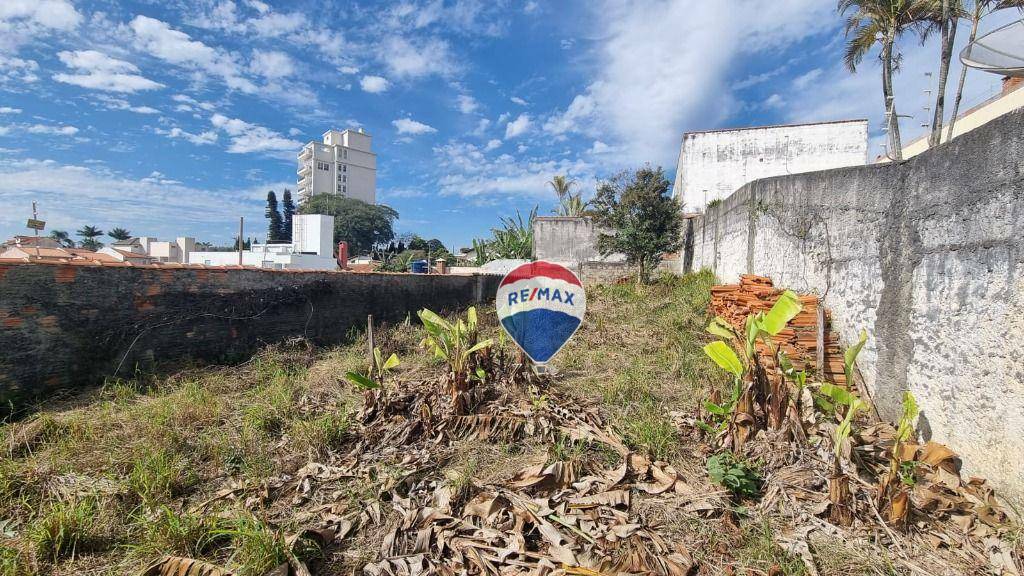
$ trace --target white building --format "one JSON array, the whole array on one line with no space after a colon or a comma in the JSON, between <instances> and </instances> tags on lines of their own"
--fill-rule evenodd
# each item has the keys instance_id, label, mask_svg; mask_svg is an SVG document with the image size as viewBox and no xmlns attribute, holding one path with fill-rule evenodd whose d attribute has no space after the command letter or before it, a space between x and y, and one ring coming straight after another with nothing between
<instances>
[{"instance_id":1,"label":"white building","mask_svg":"<svg viewBox=\"0 0 1024 576\"><path fill-rule=\"evenodd\" d=\"M673 190L673 196L680 199L685 211L701 211L709 202L726 198L745 184L762 178L851 166L866 165L868 158L868 120L850 120L824 123L770 126L684 133L682 140Z\"/></svg>"},{"instance_id":2,"label":"white building","mask_svg":"<svg viewBox=\"0 0 1024 576\"><path fill-rule=\"evenodd\" d=\"M195 239L191 237L179 237L172 241L160 241L153 237L133 237L126 240L116 241L109 246L103 248L98 252L110 255L119 261L128 261L138 263L158 262L163 263L189 263L188 254L195 249L196 243Z\"/></svg>"},{"instance_id":3,"label":"white building","mask_svg":"<svg viewBox=\"0 0 1024 576\"><path fill-rule=\"evenodd\" d=\"M324 133L322 144L311 140L298 155L298 180L297 191L299 203L304 203L314 194L334 194L357 199L372 204L376 203L376 155L371 152L371 136L361 130L330 130Z\"/></svg>"},{"instance_id":4,"label":"white building","mask_svg":"<svg viewBox=\"0 0 1024 576\"><path fill-rule=\"evenodd\" d=\"M334 217L329 215L297 215L293 216L292 230L293 242L281 244L253 244L250 250L242 250L242 265L276 269L337 270L337 262L334 257L333 244ZM239 264L239 251L207 252L193 251L188 254L189 263L213 266L230 266Z\"/></svg>"}]
</instances>

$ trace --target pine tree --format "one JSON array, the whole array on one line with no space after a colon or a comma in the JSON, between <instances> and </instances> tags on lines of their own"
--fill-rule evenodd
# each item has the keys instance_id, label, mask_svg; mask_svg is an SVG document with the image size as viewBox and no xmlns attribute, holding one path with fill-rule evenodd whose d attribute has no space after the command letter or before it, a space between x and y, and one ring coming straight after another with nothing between
<instances>
[{"instance_id":1,"label":"pine tree","mask_svg":"<svg viewBox=\"0 0 1024 576\"><path fill-rule=\"evenodd\" d=\"M278 202L274 191L269 191L267 195L267 205L265 213L265 217L269 220L267 238L267 243L274 243L283 241L282 232L283 224L281 215L278 209Z\"/></svg>"},{"instance_id":2,"label":"pine tree","mask_svg":"<svg viewBox=\"0 0 1024 576\"><path fill-rule=\"evenodd\" d=\"M286 188L283 193L282 206L283 225L282 232L282 240L288 242L292 242L293 216L297 210L292 199L291 191Z\"/></svg>"}]
</instances>

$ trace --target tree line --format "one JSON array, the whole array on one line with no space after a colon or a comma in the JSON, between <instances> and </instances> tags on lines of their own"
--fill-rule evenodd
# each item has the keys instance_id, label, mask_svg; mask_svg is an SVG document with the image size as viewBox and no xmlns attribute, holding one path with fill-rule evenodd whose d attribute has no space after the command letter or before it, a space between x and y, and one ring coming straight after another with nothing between
<instances>
[{"instance_id":1,"label":"tree line","mask_svg":"<svg viewBox=\"0 0 1024 576\"><path fill-rule=\"evenodd\" d=\"M80 248L95 251L103 248L105 244L98 239L104 235L104 231L95 226L89 225L85 225L74 233L82 239L77 242L72 238L67 231L61 230L53 230L50 235L51 238L59 243L62 247L69 248ZM132 235L126 228L116 227L105 234L115 241L121 241L130 239Z\"/></svg>"}]
</instances>

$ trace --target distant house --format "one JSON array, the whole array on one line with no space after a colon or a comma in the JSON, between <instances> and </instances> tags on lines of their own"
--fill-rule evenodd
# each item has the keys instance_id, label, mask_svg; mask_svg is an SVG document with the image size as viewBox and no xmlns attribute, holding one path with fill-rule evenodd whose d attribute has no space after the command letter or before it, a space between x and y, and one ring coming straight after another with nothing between
<instances>
[{"instance_id":1,"label":"distant house","mask_svg":"<svg viewBox=\"0 0 1024 576\"><path fill-rule=\"evenodd\" d=\"M41 248L61 248L62 244L56 240L48 236L27 236L19 235L9 239L0 244L0 248L17 247L33 247L37 246Z\"/></svg>"},{"instance_id":2,"label":"distant house","mask_svg":"<svg viewBox=\"0 0 1024 576\"><path fill-rule=\"evenodd\" d=\"M98 263L119 261L111 255L78 248L64 248L42 247L19 245L14 245L0 248L0 260L32 262L33 261L66 262L86 262L90 261Z\"/></svg>"}]
</instances>

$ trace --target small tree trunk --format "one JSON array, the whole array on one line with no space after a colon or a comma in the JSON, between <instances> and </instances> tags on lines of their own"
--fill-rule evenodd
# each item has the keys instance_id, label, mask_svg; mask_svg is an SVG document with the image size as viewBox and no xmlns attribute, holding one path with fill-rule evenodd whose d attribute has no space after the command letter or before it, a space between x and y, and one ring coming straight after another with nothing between
<instances>
[{"instance_id":1,"label":"small tree trunk","mask_svg":"<svg viewBox=\"0 0 1024 576\"><path fill-rule=\"evenodd\" d=\"M889 156L895 161L903 161L898 115L895 104L892 81L893 71L892 53L894 42L890 32L885 38L882 51L883 67L883 92L885 100L888 118L889 138L891 150Z\"/></svg>"},{"instance_id":2,"label":"small tree trunk","mask_svg":"<svg viewBox=\"0 0 1024 576\"><path fill-rule=\"evenodd\" d=\"M850 505L851 499L851 495L849 487L849 480L843 472L838 455L836 455L834 461L832 474L829 478L830 512L830 521L835 524L841 526L850 526L853 521L853 512Z\"/></svg>"},{"instance_id":3,"label":"small tree trunk","mask_svg":"<svg viewBox=\"0 0 1024 576\"><path fill-rule=\"evenodd\" d=\"M930 148L941 144L942 128L944 117L944 104L947 80L957 28L957 18L950 18L949 0L943 0L943 16L941 47L940 66L934 113L932 124L932 130L929 140Z\"/></svg>"},{"instance_id":4,"label":"small tree trunk","mask_svg":"<svg viewBox=\"0 0 1024 576\"><path fill-rule=\"evenodd\" d=\"M951 119L947 133L947 141L951 140L954 136L954 129L961 103L967 70L967 66L961 65L962 67L957 88L954 104L951 115ZM976 6L972 18L972 26L969 41L969 43L973 43L976 38L981 15L980 10L980 6Z\"/></svg>"}]
</instances>

